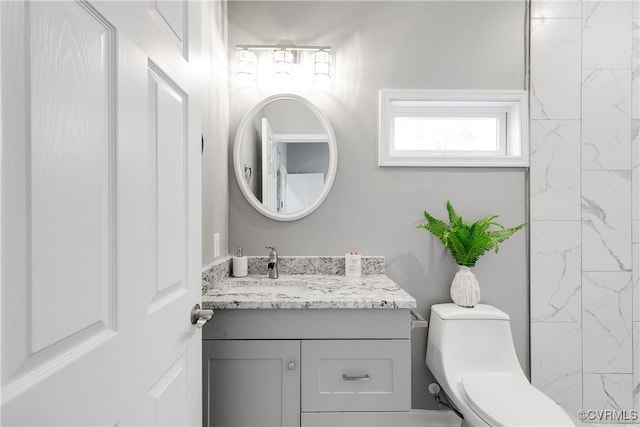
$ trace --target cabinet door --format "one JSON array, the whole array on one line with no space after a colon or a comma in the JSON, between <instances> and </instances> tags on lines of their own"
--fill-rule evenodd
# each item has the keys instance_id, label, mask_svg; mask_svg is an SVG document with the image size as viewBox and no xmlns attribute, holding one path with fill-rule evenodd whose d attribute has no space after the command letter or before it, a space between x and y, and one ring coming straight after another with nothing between
<instances>
[{"instance_id":1,"label":"cabinet door","mask_svg":"<svg viewBox=\"0 0 640 427\"><path fill-rule=\"evenodd\" d=\"M204 406L204 425L219 427L247 427L300 426L300 340L205 340L203 344Z\"/></svg>"}]
</instances>

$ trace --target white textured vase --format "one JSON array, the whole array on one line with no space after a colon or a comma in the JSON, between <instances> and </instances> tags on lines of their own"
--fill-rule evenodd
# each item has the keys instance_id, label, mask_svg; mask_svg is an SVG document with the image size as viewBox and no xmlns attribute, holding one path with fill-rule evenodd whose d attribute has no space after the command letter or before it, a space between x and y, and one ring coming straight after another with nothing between
<instances>
[{"instance_id":1,"label":"white textured vase","mask_svg":"<svg viewBox=\"0 0 640 427\"><path fill-rule=\"evenodd\" d=\"M479 303L481 294L479 286L476 277L469 267L459 265L459 270L454 277L451 287L450 294L453 301L456 304L463 307L473 307Z\"/></svg>"}]
</instances>

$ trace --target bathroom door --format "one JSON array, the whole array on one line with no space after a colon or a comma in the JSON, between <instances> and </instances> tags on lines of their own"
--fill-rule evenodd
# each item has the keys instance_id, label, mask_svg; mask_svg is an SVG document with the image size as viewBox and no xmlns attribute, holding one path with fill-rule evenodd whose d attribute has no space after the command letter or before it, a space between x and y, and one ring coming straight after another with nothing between
<instances>
[{"instance_id":1,"label":"bathroom door","mask_svg":"<svg viewBox=\"0 0 640 427\"><path fill-rule=\"evenodd\" d=\"M200 208L200 132L197 76L191 63L198 60L199 3L163 2L58 2L0 2L1 51L2 183L1 191L2 321L1 354L2 364L1 425L197 425L201 423L201 333L190 322L190 307L201 301Z\"/></svg>"},{"instance_id":2,"label":"bathroom door","mask_svg":"<svg viewBox=\"0 0 640 427\"><path fill-rule=\"evenodd\" d=\"M267 209L276 212L280 212L277 195L278 183L277 172L278 174L277 159L277 141L267 118L262 118L262 203Z\"/></svg>"}]
</instances>

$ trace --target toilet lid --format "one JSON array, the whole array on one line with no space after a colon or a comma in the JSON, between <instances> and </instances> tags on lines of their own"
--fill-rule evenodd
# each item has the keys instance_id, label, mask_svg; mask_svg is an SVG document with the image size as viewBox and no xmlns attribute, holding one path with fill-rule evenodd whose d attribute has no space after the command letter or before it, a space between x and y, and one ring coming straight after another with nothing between
<instances>
[{"instance_id":1,"label":"toilet lid","mask_svg":"<svg viewBox=\"0 0 640 427\"><path fill-rule=\"evenodd\" d=\"M575 425L562 408L533 386L523 377L504 372L489 372L485 373L471 373L463 375L462 384L464 398L473 410L482 418L492 426L571 426Z\"/></svg>"}]
</instances>

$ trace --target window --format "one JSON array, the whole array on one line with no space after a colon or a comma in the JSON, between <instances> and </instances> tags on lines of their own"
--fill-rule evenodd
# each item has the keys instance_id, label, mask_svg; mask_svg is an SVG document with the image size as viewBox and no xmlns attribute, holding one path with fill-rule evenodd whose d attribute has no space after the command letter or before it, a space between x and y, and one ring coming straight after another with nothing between
<instances>
[{"instance_id":1,"label":"window","mask_svg":"<svg viewBox=\"0 0 640 427\"><path fill-rule=\"evenodd\" d=\"M382 89L380 95L379 166L528 166L527 113L527 96L525 91L392 90Z\"/></svg>"}]
</instances>

